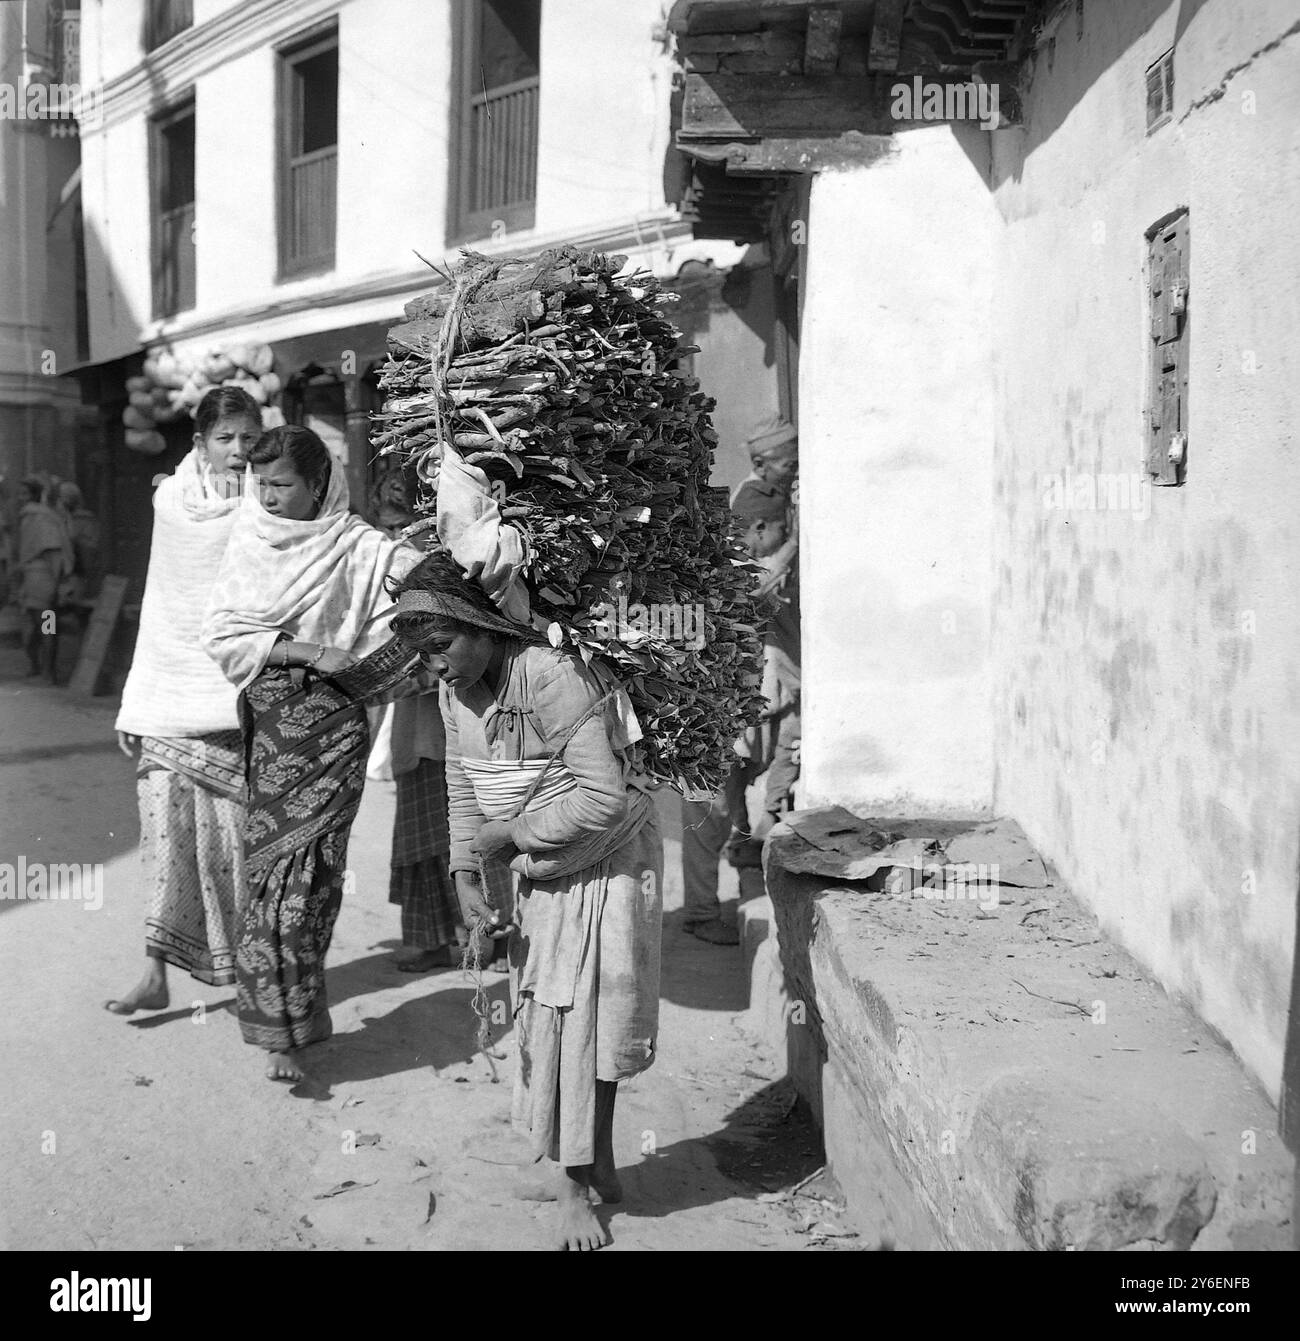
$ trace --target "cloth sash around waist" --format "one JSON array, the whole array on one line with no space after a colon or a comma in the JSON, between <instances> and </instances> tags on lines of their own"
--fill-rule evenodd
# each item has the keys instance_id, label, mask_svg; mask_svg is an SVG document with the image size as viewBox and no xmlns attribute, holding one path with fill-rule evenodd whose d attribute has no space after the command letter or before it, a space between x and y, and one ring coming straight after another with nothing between
<instances>
[{"instance_id":1,"label":"cloth sash around waist","mask_svg":"<svg viewBox=\"0 0 1300 1341\"><path fill-rule=\"evenodd\" d=\"M557 850L521 853L510 861L511 870L534 881L559 880L596 865L636 834L654 808L650 795L635 787L628 787L628 810L622 821L609 829L597 831ZM519 807L548 760L492 761L465 758L460 761L475 793L476 802L485 818L507 820L515 818ZM576 779L567 767L556 761L523 813L537 811L577 788Z\"/></svg>"},{"instance_id":2,"label":"cloth sash around waist","mask_svg":"<svg viewBox=\"0 0 1300 1341\"><path fill-rule=\"evenodd\" d=\"M519 807L538 778L547 769L548 759L516 761L485 760L466 758L461 761L466 775L473 788L480 812L488 819L506 820L515 818ZM576 788L576 781L569 769L561 762L551 766L543 782L529 802L529 809L539 809Z\"/></svg>"}]
</instances>

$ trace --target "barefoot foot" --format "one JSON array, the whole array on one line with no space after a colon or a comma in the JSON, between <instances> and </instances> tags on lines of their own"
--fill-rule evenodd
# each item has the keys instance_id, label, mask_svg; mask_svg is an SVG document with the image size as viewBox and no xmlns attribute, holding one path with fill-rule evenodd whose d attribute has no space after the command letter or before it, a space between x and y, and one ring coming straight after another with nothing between
<instances>
[{"instance_id":1,"label":"barefoot foot","mask_svg":"<svg viewBox=\"0 0 1300 1341\"><path fill-rule=\"evenodd\" d=\"M559 1198L553 1181L540 1180L536 1181L521 1180L512 1187L511 1192L513 1197L517 1200L531 1202L553 1202Z\"/></svg>"},{"instance_id":2,"label":"barefoot foot","mask_svg":"<svg viewBox=\"0 0 1300 1341\"><path fill-rule=\"evenodd\" d=\"M104 1008L114 1014L129 1016L138 1010L161 1010L167 1008L170 999L165 977L151 972L146 972L145 976L133 990L121 999L110 999L104 1003Z\"/></svg>"},{"instance_id":3,"label":"barefoot foot","mask_svg":"<svg viewBox=\"0 0 1300 1341\"><path fill-rule=\"evenodd\" d=\"M562 1251L595 1251L605 1246L610 1241L594 1214L583 1188L581 1196L561 1197L558 1212L556 1247Z\"/></svg>"},{"instance_id":4,"label":"barefoot foot","mask_svg":"<svg viewBox=\"0 0 1300 1341\"><path fill-rule=\"evenodd\" d=\"M269 1052L266 1073L267 1078L276 1081L298 1082L305 1079L305 1074L290 1052Z\"/></svg>"}]
</instances>

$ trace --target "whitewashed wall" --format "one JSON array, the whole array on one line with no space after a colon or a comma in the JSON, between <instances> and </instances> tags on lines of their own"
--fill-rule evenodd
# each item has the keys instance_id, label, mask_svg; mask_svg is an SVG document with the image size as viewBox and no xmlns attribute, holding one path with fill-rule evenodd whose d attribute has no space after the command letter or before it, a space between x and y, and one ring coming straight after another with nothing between
<instances>
[{"instance_id":1,"label":"whitewashed wall","mask_svg":"<svg viewBox=\"0 0 1300 1341\"><path fill-rule=\"evenodd\" d=\"M995 217L981 170L945 127L902 135L894 156L868 169L820 175L811 192L800 375L805 804L841 803L862 814L981 814L992 802L989 621L992 502L992 393L990 323Z\"/></svg>"},{"instance_id":2,"label":"whitewashed wall","mask_svg":"<svg viewBox=\"0 0 1300 1341\"><path fill-rule=\"evenodd\" d=\"M1300 639L1298 530L1300 483L1292 466L1300 411L1300 273L1288 232L1300 209L1300 12L1283 0L1244 5L1212 0L1188 15L1186 5L1089 2L1082 37L1071 16L1057 29L1052 73L1040 56L1027 106L1028 130L1002 133L997 150L997 205L1003 221L993 342L998 350L996 660L999 809L1014 815L1111 932L1217 1027L1276 1094L1289 993L1300 837ZM1141 470L1147 371L1146 229L1176 207L1190 208L1190 414L1187 482L1124 512L1045 508L1042 485L1051 474L1124 474ZM1144 69L1175 45L1175 101L1171 123L1146 134Z\"/></svg>"}]
</instances>

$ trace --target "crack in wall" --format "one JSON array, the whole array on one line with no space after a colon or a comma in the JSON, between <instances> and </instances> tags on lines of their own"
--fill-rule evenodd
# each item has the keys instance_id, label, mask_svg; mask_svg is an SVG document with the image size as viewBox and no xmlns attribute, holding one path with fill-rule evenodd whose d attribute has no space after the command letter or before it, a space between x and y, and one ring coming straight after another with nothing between
<instances>
[{"instance_id":1,"label":"crack in wall","mask_svg":"<svg viewBox=\"0 0 1300 1341\"><path fill-rule=\"evenodd\" d=\"M1300 19L1272 41L1251 53L1244 61L1228 70L1215 88L1191 103L1178 121L1179 125L1195 111L1221 99L1226 95L1228 84L1239 74L1250 67L1262 56L1278 48L1286 41L1300 32Z\"/></svg>"}]
</instances>

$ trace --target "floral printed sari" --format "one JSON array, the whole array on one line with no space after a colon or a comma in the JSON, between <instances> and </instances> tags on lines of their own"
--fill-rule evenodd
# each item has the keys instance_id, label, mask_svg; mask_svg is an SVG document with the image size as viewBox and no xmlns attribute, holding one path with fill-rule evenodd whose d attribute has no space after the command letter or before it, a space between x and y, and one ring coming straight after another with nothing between
<instances>
[{"instance_id":1,"label":"floral printed sari","mask_svg":"<svg viewBox=\"0 0 1300 1341\"><path fill-rule=\"evenodd\" d=\"M342 900L349 833L361 800L370 741L364 701L401 683L412 656L394 642L346 671L328 679L298 668L267 667L241 694L240 708L248 766L249 791L245 857L249 896L236 954L237 1006L244 1041L271 1051L286 1051L328 1038L332 1032L325 987L325 960Z\"/></svg>"}]
</instances>

